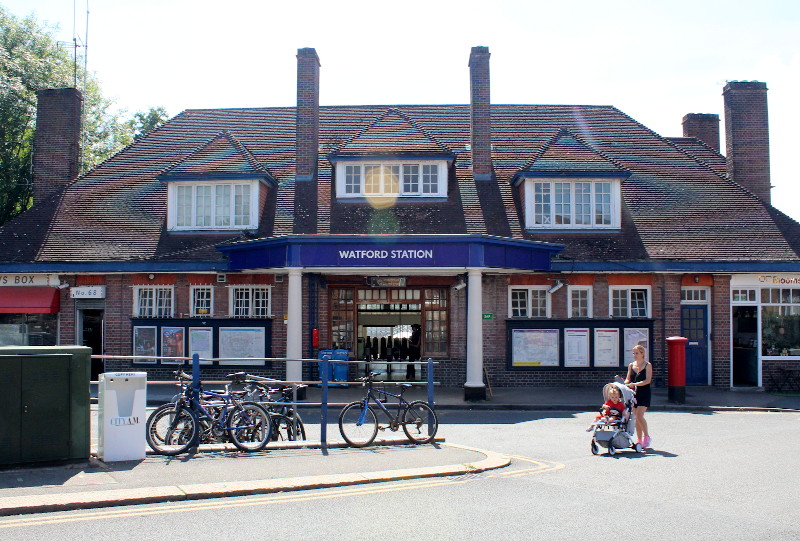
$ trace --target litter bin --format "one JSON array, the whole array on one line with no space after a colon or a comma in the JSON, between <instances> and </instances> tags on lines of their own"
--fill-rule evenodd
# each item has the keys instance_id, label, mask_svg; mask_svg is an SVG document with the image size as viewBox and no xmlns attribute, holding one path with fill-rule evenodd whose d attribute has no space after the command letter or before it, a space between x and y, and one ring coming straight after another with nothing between
<instances>
[{"instance_id":1,"label":"litter bin","mask_svg":"<svg viewBox=\"0 0 800 541\"><path fill-rule=\"evenodd\" d=\"M139 460L145 458L146 441L145 437L147 372L112 372L100 374L98 394L98 456L106 462L114 461Z\"/></svg>"},{"instance_id":2,"label":"litter bin","mask_svg":"<svg viewBox=\"0 0 800 541\"><path fill-rule=\"evenodd\" d=\"M685 347L688 339L684 337L677 336L667 338L668 346L668 400L674 403L681 404L685 403L685 390L686 380L685 357Z\"/></svg>"},{"instance_id":3,"label":"litter bin","mask_svg":"<svg viewBox=\"0 0 800 541\"><path fill-rule=\"evenodd\" d=\"M332 368L333 376L330 380L337 382L348 382L348 371L349 365L346 363L339 363L335 362L331 364ZM349 350L343 349L337 349L333 351L333 360L342 360L346 361L349 360ZM339 384L340 387L346 387L349 385L345 384Z\"/></svg>"}]
</instances>

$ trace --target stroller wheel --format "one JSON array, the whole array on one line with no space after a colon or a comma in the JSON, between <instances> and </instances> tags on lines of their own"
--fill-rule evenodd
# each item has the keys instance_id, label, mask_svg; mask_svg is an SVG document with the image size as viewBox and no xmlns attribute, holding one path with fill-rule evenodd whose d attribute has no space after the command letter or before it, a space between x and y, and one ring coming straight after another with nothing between
<instances>
[{"instance_id":1,"label":"stroller wheel","mask_svg":"<svg viewBox=\"0 0 800 541\"><path fill-rule=\"evenodd\" d=\"M599 452L598 446L595 440L592 440L591 445L591 451L593 455L597 455Z\"/></svg>"},{"instance_id":2,"label":"stroller wheel","mask_svg":"<svg viewBox=\"0 0 800 541\"><path fill-rule=\"evenodd\" d=\"M636 443L634 447L635 451L638 453L644 452L643 451L641 443Z\"/></svg>"},{"instance_id":3,"label":"stroller wheel","mask_svg":"<svg viewBox=\"0 0 800 541\"><path fill-rule=\"evenodd\" d=\"M616 449L613 444L609 443L608 452L608 454L612 456L615 455L617 450Z\"/></svg>"}]
</instances>

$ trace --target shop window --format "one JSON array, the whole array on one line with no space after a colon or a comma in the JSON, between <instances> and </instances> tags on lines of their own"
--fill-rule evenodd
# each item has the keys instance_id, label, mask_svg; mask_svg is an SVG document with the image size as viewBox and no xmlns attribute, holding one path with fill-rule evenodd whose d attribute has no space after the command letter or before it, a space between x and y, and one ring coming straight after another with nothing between
<instances>
[{"instance_id":1,"label":"shop window","mask_svg":"<svg viewBox=\"0 0 800 541\"><path fill-rule=\"evenodd\" d=\"M592 289L588 286L568 286L569 303L568 306L568 318L588 318L592 317Z\"/></svg>"},{"instance_id":2,"label":"shop window","mask_svg":"<svg viewBox=\"0 0 800 541\"><path fill-rule=\"evenodd\" d=\"M147 286L134 286L134 317L151 317L160 318L173 317L173 288L170 286L165 287Z\"/></svg>"},{"instance_id":3,"label":"shop window","mask_svg":"<svg viewBox=\"0 0 800 541\"><path fill-rule=\"evenodd\" d=\"M547 286L530 286L526 287L513 287L509 288L509 317L516 318L544 318L549 317L550 310L549 301L549 297L547 293Z\"/></svg>"},{"instance_id":4,"label":"shop window","mask_svg":"<svg viewBox=\"0 0 800 541\"><path fill-rule=\"evenodd\" d=\"M52 346L57 344L58 324L58 314L52 313L8 314L0 312L0 346Z\"/></svg>"},{"instance_id":5,"label":"shop window","mask_svg":"<svg viewBox=\"0 0 800 541\"><path fill-rule=\"evenodd\" d=\"M230 288L230 314L234 317L262 318L271 316L271 303L270 286L236 286Z\"/></svg>"},{"instance_id":6,"label":"shop window","mask_svg":"<svg viewBox=\"0 0 800 541\"><path fill-rule=\"evenodd\" d=\"M191 315L194 317L205 317L213 315L213 286L194 286L191 290Z\"/></svg>"},{"instance_id":7,"label":"shop window","mask_svg":"<svg viewBox=\"0 0 800 541\"><path fill-rule=\"evenodd\" d=\"M650 302L649 287L612 287L610 290L609 303L610 301L610 317L631 318L645 318L649 317L650 311Z\"/></svg>"},{"instance_id":8,"label":"shop window","mask_svg":"<svg viewBox=\"0 0 800 541\"><path fill-rule=\"evenodd\" d=\"M761 288L761 299L762 354L768 356L800 356L800 288Z\"/></svg>"}]
</instances>

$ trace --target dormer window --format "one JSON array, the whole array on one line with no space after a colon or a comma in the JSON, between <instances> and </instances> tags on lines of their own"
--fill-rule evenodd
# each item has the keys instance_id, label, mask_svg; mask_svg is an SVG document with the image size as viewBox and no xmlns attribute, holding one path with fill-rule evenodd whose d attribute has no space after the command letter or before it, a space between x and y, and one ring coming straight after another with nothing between
<instances>
[{"instance_id":1,"label":"dormer window","mask_svg":"<svg viewBox=\"0 0 800 541\"><path fill-rule=\"evenodd\" d=\"M336 164L337 182L337 198L388 197L410 198L419 197L447 197L447 161L443 160L421 162L401 161L368 161L362 162L340 161Z\"/></svg>"},{"instance_id":2,"label":"dormer window","mask_svg":"<svg viewBox=\"0 0 800 541\"><path fill-rule=\"evenodd\" d=\"M241 230L256 229L258 225L258 203L260 199L260 182L256 180L221 180L217 181L181 181L168 183L169 215L169 229L174 231L223 230Z\"/></svg>"},{"instance_id":3,"label":"dormer window","mask_svg":"<svg viewBox=\"0 0 800 541\"><path fill-rule=\"evenodd\" d=\"M620 227L621 202L620 189L620 179L555 179L529 178L524 181L525 216L526 228L531 229L547 228L556 229L611 229Z\"/></svg>"}]
</instances>

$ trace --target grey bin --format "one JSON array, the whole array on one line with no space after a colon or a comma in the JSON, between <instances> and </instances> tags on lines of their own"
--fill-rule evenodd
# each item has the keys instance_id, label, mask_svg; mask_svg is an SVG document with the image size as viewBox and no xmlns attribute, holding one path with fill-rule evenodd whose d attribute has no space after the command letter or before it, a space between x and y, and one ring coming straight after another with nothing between
<instances>
[{"instance_id":1,"label":"grey bin","mask_svg":"<svg viewBox=\"0 0 800 541\"><path fill-rule=\"evenodd\" d=\"M5 417L4 427L0 432L0 465L39 462L89 459L90 454L90 396L89 385L92 348L80 346L2 346L0 352L0 409Z\"/></svg>"}]
</instances>

